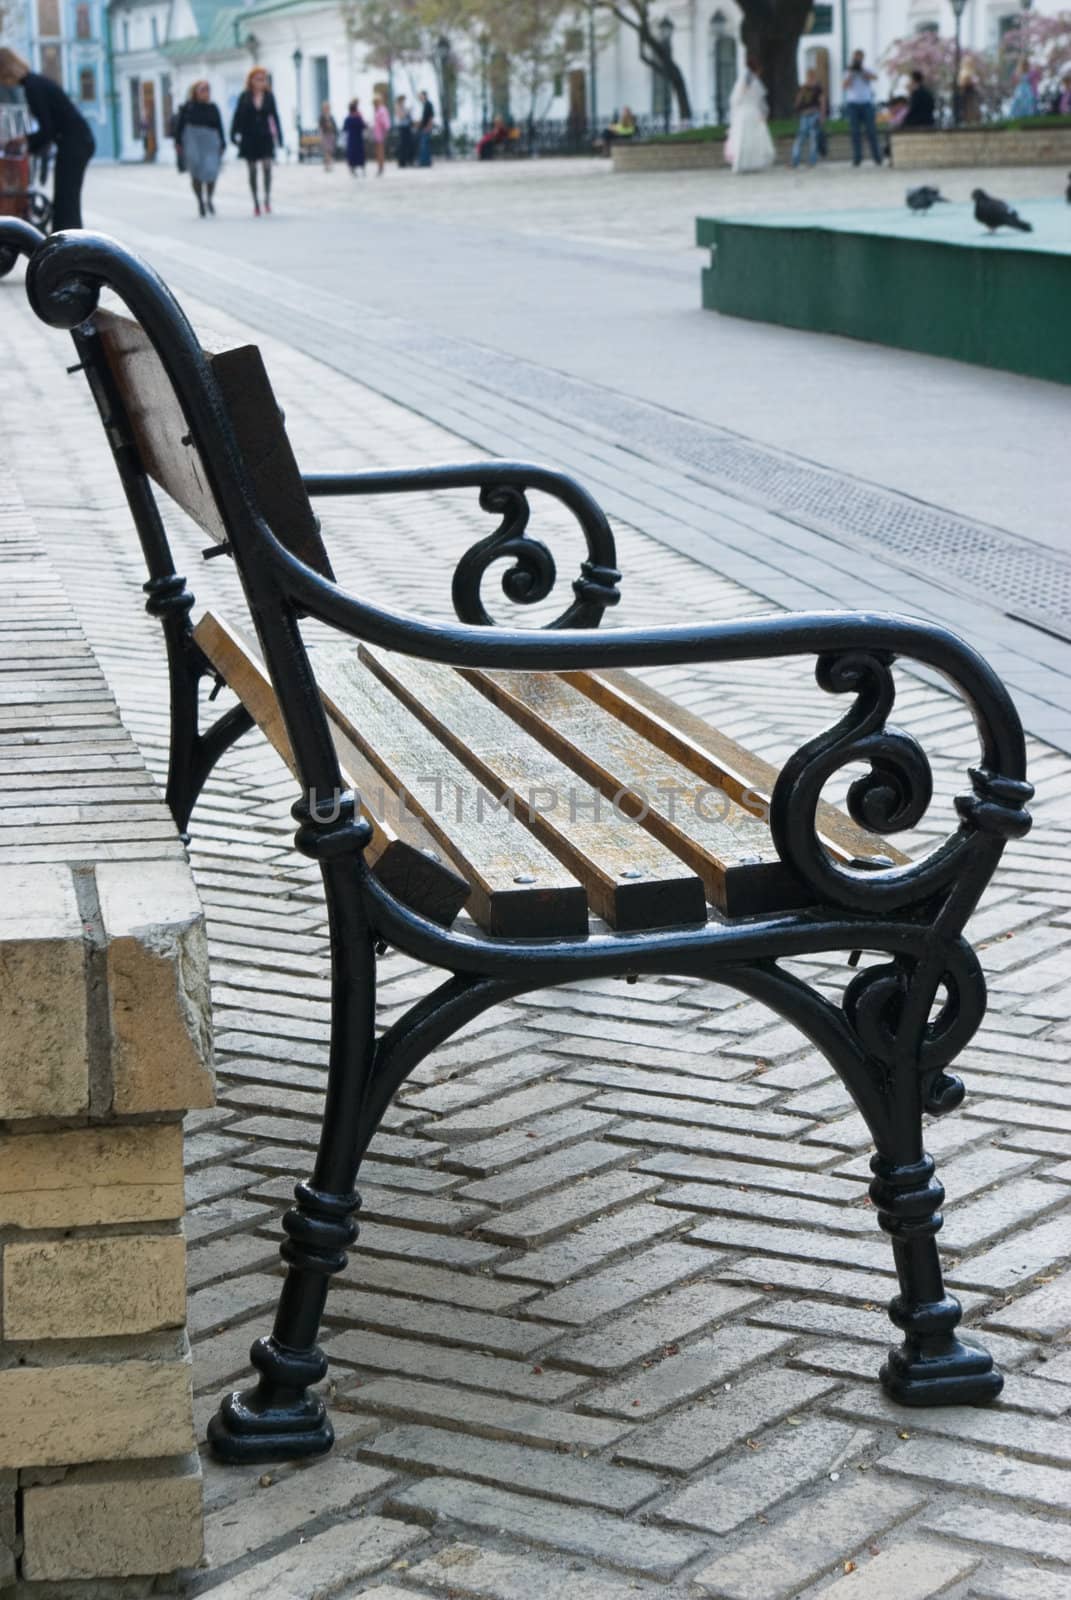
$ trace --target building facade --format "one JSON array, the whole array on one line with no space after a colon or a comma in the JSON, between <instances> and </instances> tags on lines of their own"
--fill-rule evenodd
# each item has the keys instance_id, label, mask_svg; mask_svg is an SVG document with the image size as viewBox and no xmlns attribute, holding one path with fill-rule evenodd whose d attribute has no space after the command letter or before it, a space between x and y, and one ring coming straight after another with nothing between
<instances>
[{"instance_id":1,"label":"building facade","mask_svg":"<svg viewBox=\"0 0 1071 1600\"><path fill-rule=\"evenodd\" d=\"M169 147L170 119L195 79L207 77L225 118L229 119L251 65L267 69L279 107L283 143L296 152L298 128L314 129L325 100L340 121L350 100L358 97L367 116L374 93L415 99L423 87L442 111L442 83L434 61L377 64L354 32L362 0L272 0L241 6L210 0L110 0L115 149L122 160L144 160ZM679 111L662 78L641 60L636 34L624 25L591 27L581 13L566 33L559 70L535 91L477 36L452 40L450 119L455 128L477 133L496 114L601 128L627 105L647 124L677 126ZM852 51L862 48L876 69L891 41L924 30L952 38L956 26L950 0L833 0L814 6L799 47L799 73L815 68L834 108L839 104L844 67ZM666 0L657 24L687 82L693 123L720 123L727 119L729 95L743 63L740 8L731 0ZM53 21L65 17L71 37L66 44L49 34L37 46L80 92L103 94L103 70L90 71L94 36L78 39L81 14L100 15L103 0L26 0ZM992 49L1025 8L1020 0L968 0L960 22L963 51ZM1068 0L1034 0L1035 11L1056 14ZM893 87L882 74L881 93Z\"/></svg>"},{"instance_id":2,"label":"building facade","mask_svg":"<svg viewBox=\"0 0 1071 1600\"><path fill-rule=\"evenodd\" d=\"M35 70L52 79L66 91L91 126L100 157L109 158L115 151L110 76L108 66L108 29L106 0L23 0L22 5L13 7L7 30L12 46L28 60Z\"/></svg>"}]
</instances>

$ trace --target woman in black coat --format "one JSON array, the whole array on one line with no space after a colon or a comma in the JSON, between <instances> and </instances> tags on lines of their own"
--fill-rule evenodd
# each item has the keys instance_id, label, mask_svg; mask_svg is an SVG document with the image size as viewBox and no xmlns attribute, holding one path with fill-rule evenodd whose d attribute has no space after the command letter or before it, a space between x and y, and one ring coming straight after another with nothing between
<instances>
[{"instance_id":1,"label":"woman in black coat","mask_svg":"<svg viewBox=\"0 0 1071 1600\"><path fill-rule=\"evenodd\" d=\"M262 174L264 189L264 212L271 214L271 179L272 163L276 147L281 144L279 117L266 70L255 66L248 75L245 90L239 98L232 121L230 137L237 144L240 157L247 162L255 216L261 216L261 207L258 186L258 171Z\"/></svg>"},{"instance_id":2,"label":"woman in black coat","mask_svg":"<svg viewBox=\"0 0 1071 1600\"><path fill-rule=\"evenodd\" d=\"M0 47L0 85L8 87L20 86L25 94L27 106L38 127L28 140L29 153L36 154L52 146L56 148L52 228L82 228L81 191L85 170L95 150L95 142L88 124L62 89L49 78L31 71L28 63L10 49Z\"/></svg>"}]
</instances>

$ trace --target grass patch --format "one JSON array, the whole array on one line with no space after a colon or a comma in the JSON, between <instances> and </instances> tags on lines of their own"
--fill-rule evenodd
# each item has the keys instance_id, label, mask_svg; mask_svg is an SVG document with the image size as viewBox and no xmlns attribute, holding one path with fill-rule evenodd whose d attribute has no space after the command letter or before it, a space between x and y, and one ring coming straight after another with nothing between
<instances>
[{"instance_id":1,"label":"grass patch","mask_svg":"<svg viewBox=\"0 0 1071 1600\"><path fill-rule=\"evenodd\" d=\"M705 125L697 128L679 130L668 134L656 134L647 136L642 142L646 144L682 144L724 142L729 129L724 125ZM798 117L783 119L771 119L768 124L769 130L773 139L794 137L798 129ZM846 119L832 119L823 124L827 134L848 133L849 125Z\"/></svg>"}]
</instances>

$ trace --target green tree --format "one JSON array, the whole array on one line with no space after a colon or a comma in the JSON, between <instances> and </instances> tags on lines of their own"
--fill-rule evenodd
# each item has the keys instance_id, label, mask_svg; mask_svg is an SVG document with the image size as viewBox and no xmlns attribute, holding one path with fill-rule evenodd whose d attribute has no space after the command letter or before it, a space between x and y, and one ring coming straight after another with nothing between
<instances>
[{"instance_id":1,"label":"green tree","mask_svg":"<svg viewBox=\"0 0 1071 1600\"><path fill-rule=\"evenodd\" d=\"M371 65L386 72L393 88L393 73L398 66L423 59L424 43L419 20L419 0L349 0L342 8L349 36L365 46L367 59Z\"/></svg>"},{"instance_id":2,"label":"green tree","mask_svg":"<svg viewBox=\"0 0 1071 1600\"><path fill-rule=\"evenodd\" d=\"M680 121L691 122L692 114L689 92L682 70L673 56L671 41L664 41L659 26L664 14L661 0L586 0L593 11L607 13L637 36L641 60L666 81L676 101Z\"/></svg>"},{"instance_id":3,"label":"green tree","mask_svg":"<svg viewBox=\"0 0 1071 1600\"><path fill-rule=\"evenodd\" d=\"M524 115L531 145L535 123L550 97L555 79L567 69L573 57L575 29L567 27L577 14L575 0L508 0L478 0L477 13L493 52L500 52L508 60L512 82L524 95Z\"/></svg>"}]
</instances>

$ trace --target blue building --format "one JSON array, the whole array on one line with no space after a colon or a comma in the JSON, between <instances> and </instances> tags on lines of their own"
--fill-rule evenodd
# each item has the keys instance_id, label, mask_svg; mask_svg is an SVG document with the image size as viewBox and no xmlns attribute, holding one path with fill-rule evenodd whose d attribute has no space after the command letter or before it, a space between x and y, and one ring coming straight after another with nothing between
<instances>
[{"instance_id":1,"label":"blue building","mask_svg":"<svg viewBox=\"0 0 1071 1600\"><path fill-rule=\"evenodd\" d=\"M115 156L113 104L108 55L108 17L106 0L25 0L23 39L15 41L35 69L57 82L77 105L93 131L99 157L108 158Z\"/></svg>"}]
</instances>

